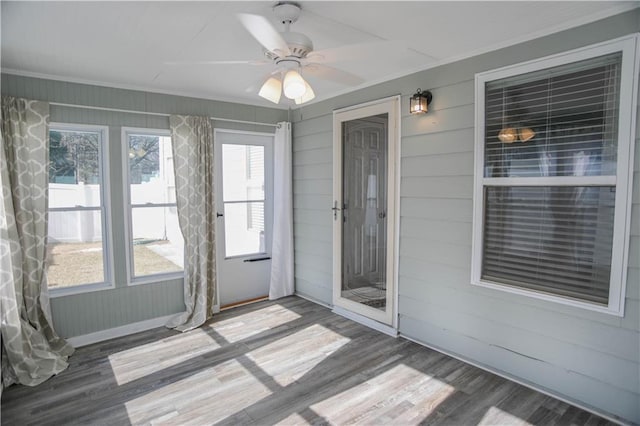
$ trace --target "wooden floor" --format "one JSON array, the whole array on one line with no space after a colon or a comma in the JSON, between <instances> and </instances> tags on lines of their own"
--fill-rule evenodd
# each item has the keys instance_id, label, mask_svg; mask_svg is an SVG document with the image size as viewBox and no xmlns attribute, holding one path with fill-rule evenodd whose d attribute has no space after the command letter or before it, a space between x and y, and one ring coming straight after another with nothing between
<instances>
[{"instance_id":1,"label":"wooden floor","mask_svg":"<svg viewBox=\"0 0 640 426\"><path fill-rule=\"evenodd\" d=\"M584 411L401 338L394 339L331 313L328 309L296 297L291 297L275 302L261 302L223 312L202 328L186 333L161 328L81 348L70 360L70 368L36 388L13 386L2 392L2 425L53 424L189 424L194 425L215 424L382 424L386 425L425 424L553 424L600 425L608 422Z\"/></svg>"}]
</instances>

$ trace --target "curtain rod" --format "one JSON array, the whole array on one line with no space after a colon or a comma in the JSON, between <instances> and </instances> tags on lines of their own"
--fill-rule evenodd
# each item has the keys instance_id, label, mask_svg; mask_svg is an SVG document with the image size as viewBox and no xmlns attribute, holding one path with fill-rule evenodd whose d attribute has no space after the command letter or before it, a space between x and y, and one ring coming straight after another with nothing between
<instances>
[{"instance_id":1,"label":"curtain rod","mask_svg":"<svg viewBox=\"0 0 640 426\"><path fill-rule=\"evenodd\" d=\"M165 113L149 112L114 108L83 105L72 104L53 102L49 102L50 105L65 107L75 108L96 110L127 113L136 114L168 117L172 114ZM242 124L257 125L264 126L277 127L277 124L260 122L241 120L230 119L218 117L209 117L209 120L230 122Z\"/></svg>"}]
</instances>

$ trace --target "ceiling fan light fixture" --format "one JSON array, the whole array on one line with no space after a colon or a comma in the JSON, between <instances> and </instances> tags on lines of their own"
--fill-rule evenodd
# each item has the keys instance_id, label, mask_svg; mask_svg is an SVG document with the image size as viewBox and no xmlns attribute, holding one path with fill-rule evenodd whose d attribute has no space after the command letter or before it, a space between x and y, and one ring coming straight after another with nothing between
<instances>
[{"instance_id":1,"label":"ceiling fan light fixture","mask_svg":"<svg viewBox=\"0 0 640 426\"><path fill-rule=\"evenodd\" d=\"M532 139L536 134L534 130L533 129L526 127L528 128L520 128L518 131L519 140L522 142L526 142Z\"/></svg>"},{"instance_id":2,"label":"ceiling fan light fixture","mask_svg":"<svg viewBox=\"0 0 640 426\"><path fill-rule=\"evenodd\" d=\"M306 89L305 94L300 97L295 99L295 104L299 105L307 102L310 101L315 98L315 94L311 86L305 81Z\"/></svg>"},{"instance_id":3,"label":"ceiling fan light fixture","mask_svg":"<svg viewBox=\"0 0 640 426\"><path fill-rule=\"evenodd\" d=\"M518 136L517 129L509 127L501 129L498 135L498 139L503 143L511 143L515 142L518 138Z\"/></svg>"},{"instance_id":4,"label":"ceiling fan light fixture","mask_svg":"<svg viewBox=\"0 0 640 426\"><path fill-rule=\"evenodd\" d=\"M291 99L295 99L300 98L305 94L308 85L297 70L290 70L286 72L283 83L284 89L284 94L287 98Z\"/></svg>"},{"instance_id":5,"label":"ceiling fan light fixture","mask_svg":"<svg viewBox=\"0 0 640 426\"><path fill-rule=\"evenodd\" d=\"M278 79L274 77L270 77L263 85L260 90L258 94L262 97L276 104L278 104L280 100L282 91L282 82Z\"/></svg>"}]
</instances>

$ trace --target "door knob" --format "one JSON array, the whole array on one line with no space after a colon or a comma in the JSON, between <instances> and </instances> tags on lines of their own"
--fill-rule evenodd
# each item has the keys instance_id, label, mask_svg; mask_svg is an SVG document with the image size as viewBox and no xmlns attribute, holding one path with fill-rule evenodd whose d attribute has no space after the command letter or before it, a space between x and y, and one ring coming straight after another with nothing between
<instances>
[{"instance_id":1,"label":"door knob","mask_svg":"<svg viewBox=\"0 0 640 426\"><path fill-rule=\"evenodd\" d=\"M337 216L339 210L340 212L340 208L338 206L338 201L334 201L334 207L332 207L334 218L334 220L337 220Z\"/></svg>"},{"instance_id":2,"label":"door knob","mask_svg":"<svg viewBox=\"0 0 640 426\"><path fill-rule=\"evenodd\" d=\"M223 217L223 214L222 213L218 213L217 211L216 216L217 217Z\"/></svg>"}]
</instances>

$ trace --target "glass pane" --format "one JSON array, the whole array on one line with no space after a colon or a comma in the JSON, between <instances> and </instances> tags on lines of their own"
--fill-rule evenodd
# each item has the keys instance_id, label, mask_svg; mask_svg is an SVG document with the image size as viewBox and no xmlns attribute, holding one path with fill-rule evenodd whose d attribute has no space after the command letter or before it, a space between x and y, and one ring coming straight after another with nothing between
<instances>
[{"instance_id":1,"label":"glass pane","mask_svg":"<svg viewBox=\"0 0 640 426\"><path fill-rule=\"evenodd\" d=\"M48 288L55 288L69 287L84 284L101 283L105 281L104 271L101 211L97 210L89 211L59 211L49 212L48 223L47 263Z\"/></svg>"},{"instance_id":2,"label":"glass pane","mask_svg":"<svg viewBox=\"0 0 640 426\"><path fill-rule=\"evenodd\" d=\"M482 278L486 280L598 303L606 305L608 300L612 250L615 191L613 187L486 187L486 199Z\"/></svg>"},{"instance_id":3,"label":"glass pane","mask_svg":"<svg viewBox=\"0 0 640 426\"><path fill-rule=\"evenodd\" d=\"M175 203L175 191L173 161L170 137L128 134L129 175L131 200L131 205L151 203L157 204L162 203Z\"/></svg>"},{"instance_id":4,"label":"glass pane","mask_svg":"<svg viewBox=\"0 0 640 426\"><path fill-rule=\"evenodd\" d=\"M342 255L343 260L342 279L342 297L382 310L386 309L387 292L386 281L386 255L387 249L386 238L387 222L386 218L387 198L387 163L388 153L387 132L388 114L375 116L344 122L342 127L343 143L343 216Z\"/></svg>"},{"instance_id":5,"label":"glass pane","mask_svg":"<svg viewBox=\"0 0 640 426\"><path fill-rule=\"evenodd\" d=\"M490 82L486 84L485 117L485 177L597 176L604 175L615 175L616 169L621 63L621 53L606 56Z\"/></svg>"},{"instance_id":6,"label":"glass pane","mask_svg":"<svg viewBox=\"0 0 640 426\"><path fill-rule=\"evenodd\" d=\"M224 208L225 238L225 253L227 257L246 255L266 252L265 241L264 212L264 202L257 202L247 203L241 202L239 203L225 203Z\"/></svg>"},{"instance_id":7,"label":"glass pane","mask_svg":"<svg viewBox=\"0 0 640 426\"><path fill-rule=\"evenodd\" d=\"M49 168L49 208L82 206L87 207L99 207L101 203L101 178L100 174L101 162L101 133L97 132L77 131L68 131L50 130L49 153L50 157Z\"/></svg>"},{"instance_id":8,"label":"glass pane","mask_svg":"<svg viewBox=\"0 0 640 426\"><path fill-rule=\"evenodd\" d=\"M132 209L133 258L134 268L134 276L139 277L145 275L182 271L184 263L184 241L179 226L176 207L140 207Z\"/></svg>"},{"instance_id":9,"label":"glass pane","mask_svg":"<svg viewBox=\"0 0 640 426\"><path fill-rule=\"evenodd\" d=\"M223 195L223 202L231 201L264 200L264 184L265 180L264 169L264 147L252 145L222 144L222 151Z\"/></svg>"}]
</instances>

